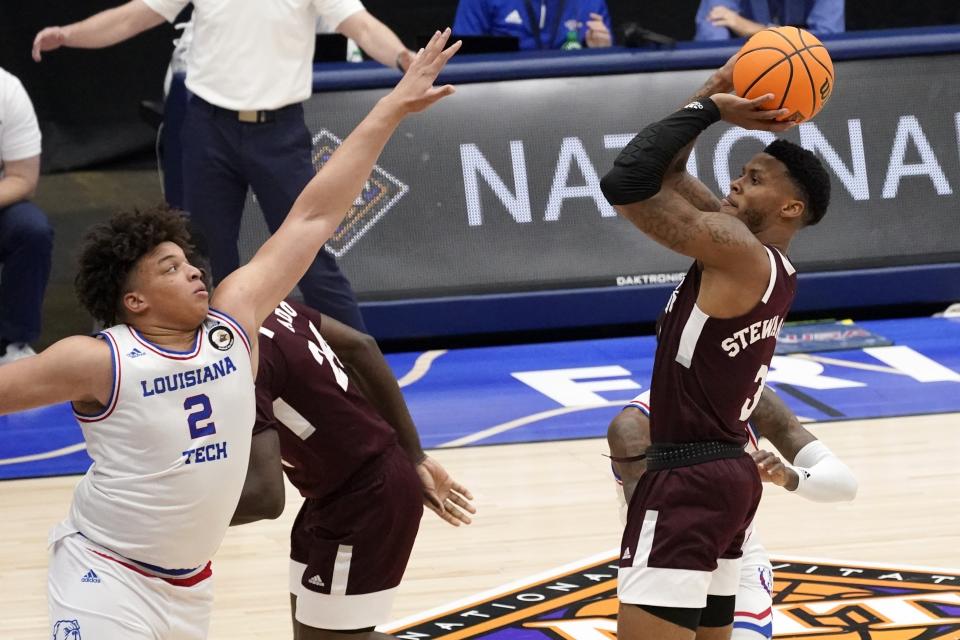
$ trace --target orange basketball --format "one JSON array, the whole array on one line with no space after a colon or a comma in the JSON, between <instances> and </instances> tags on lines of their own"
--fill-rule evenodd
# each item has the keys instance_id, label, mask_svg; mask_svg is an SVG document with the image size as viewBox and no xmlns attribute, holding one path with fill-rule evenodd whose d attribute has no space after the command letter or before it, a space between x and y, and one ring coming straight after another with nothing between
<instances>
[{"instance_id":1,"label":"orange basketball","mask_svg":"<svg viewBox=\"0 0 960 640\"><path fill-rule=\"evenodd\" d=\"M775 98L763 104L766 109L788 108L791 113L782 120L793 120L800 122L814 117L822 108L829 98L834 88L834 72L832 60L826 48L813 34L796 27L778 27L763 30L751 37L740 50L733 71L733 81L737 95L750 99L770 93Z\"/></svg>"}]
</instances>

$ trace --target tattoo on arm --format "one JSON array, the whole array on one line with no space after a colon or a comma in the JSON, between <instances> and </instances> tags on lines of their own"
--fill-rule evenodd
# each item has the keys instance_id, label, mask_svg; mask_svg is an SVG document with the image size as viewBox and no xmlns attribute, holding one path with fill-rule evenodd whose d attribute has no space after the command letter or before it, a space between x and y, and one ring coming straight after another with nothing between
<instances>
[{"instance_id":1,"label":"tattoo on arm","mask_svg":"<svg viewBox=\"0 0 960 640\"><path fill-rule=\"evenodd\" d=\"M718 218L716 214L701 212L675 192L662 191L656 196L640 203L616 208L642 231L654 240L672 250L686 255L703 259L702 254L715 250L748 246L756 240L744 228L742 233L727 221ZM709 245L704 241L709 240Z\"/></svg>"},{"instance_id":2,"label":"tattoo on arm","mask_svg":"<svg viewBox=\"0 0 960 640\"><path fill-rule=\"evenodd\" d=\"M755 425L761 436L766 437L787 460L792 463L800 449L816 439L810 432L803 427L795 415L777 394L769 388L765 388L760 400L751 418L751 422Z\"/></svg>"}]
</instances>

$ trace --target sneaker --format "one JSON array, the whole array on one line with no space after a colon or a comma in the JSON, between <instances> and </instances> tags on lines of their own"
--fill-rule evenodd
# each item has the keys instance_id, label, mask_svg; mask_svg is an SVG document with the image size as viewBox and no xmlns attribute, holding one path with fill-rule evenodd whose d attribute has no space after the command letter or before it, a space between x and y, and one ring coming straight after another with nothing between
<instances>
[{"instance_id":1,"label":"sneaker","mask_svg":"<svg viewBox=\"0 0 960 640\"><path fill-rule=\"evenodd\" d=\"M11 343L6 346L5 352L0 357L0 365L1 365L37 354L27 343Z\"/></svg>"}]
</instances>

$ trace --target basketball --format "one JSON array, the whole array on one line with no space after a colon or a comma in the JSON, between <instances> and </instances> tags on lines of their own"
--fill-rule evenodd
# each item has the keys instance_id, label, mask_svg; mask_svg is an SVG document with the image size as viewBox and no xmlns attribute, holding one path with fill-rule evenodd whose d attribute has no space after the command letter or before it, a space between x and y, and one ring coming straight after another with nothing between
<instances>
[{"instance_id":1,"label":"basketball","mask_svg":"<svg viewBox=\"0 0 960 640\"><path fill-rule=\"evenodd\" d=\"M831 58L825 46L811 32L795 27L778 27L763 30L751 37L740 50L733 71L733 81L737 95L751 100L765 94L773 94L774 98L763 104L764 109L790 109L790 114L781 119L801 122L813 118L823 107L829 99L834 87L834 71Z\"/></svg>"}]
</instances>

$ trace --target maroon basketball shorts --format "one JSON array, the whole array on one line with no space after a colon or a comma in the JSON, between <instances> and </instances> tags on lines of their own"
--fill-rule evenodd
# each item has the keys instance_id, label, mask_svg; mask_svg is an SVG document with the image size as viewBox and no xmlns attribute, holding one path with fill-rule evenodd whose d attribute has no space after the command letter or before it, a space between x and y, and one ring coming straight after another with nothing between
<instances>
[{"instance_id":1,"label":"maroon basketball shorts","mask_svg":"<svg viewBox=\"0 0 960 640\"><path fill-rule=\"evenodd\" d=\"M295 521L291 534L290 590L297 598L295 616L301 624L320 629L347 630L371 627L388 621L396 589L404 573L419 526L423 509L421 484L414 467L399 446L393 446L334 495L319 499L306 499Z\"/></svg>"},{"instance_id":2,"label":"maroon basketball shorts","mask_svg":"<svg viewBox=\"0 0 960 640\"><path fill-rule=\"evenodd\" d=\"M745 454L738 458L716 460L696 465L647 472L641 479L629 505L626 528L622 539L618 578L618 595L621 602L666 607L703 608L708 595L728 596L737 594L743 543L759 503L762 489L758 471L751 457Z\"/></svg>"}]
</instances>

